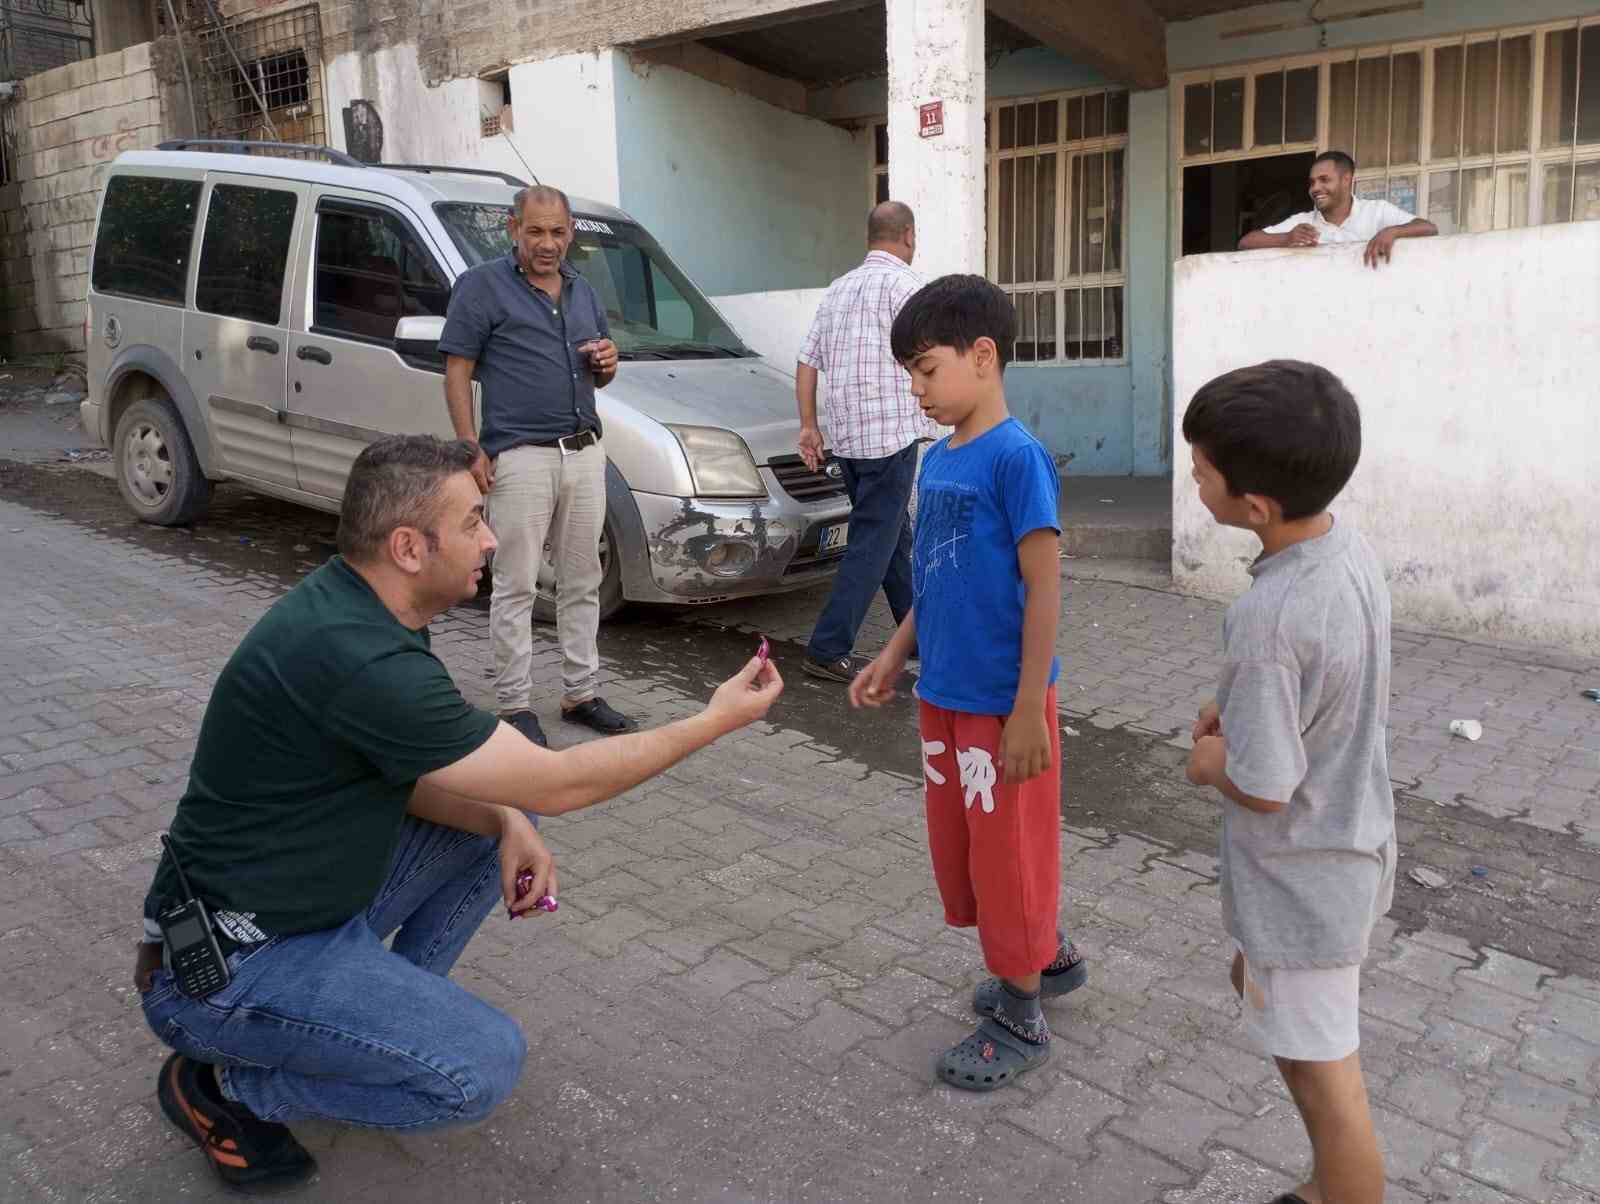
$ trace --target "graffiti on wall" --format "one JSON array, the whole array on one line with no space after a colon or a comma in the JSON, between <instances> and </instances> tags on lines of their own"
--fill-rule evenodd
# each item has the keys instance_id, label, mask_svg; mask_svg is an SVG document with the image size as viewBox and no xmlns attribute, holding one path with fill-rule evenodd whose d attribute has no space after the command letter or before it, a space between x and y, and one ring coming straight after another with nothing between
<instances>
[{"instance_id":1,"label":"graffiti on wall","mask_svg":"<svg viewBox=\"0 0 1600 1204\"><path fill-rule=\"evenodd\" d=\"M109 159L126 150L140 149L140 130L146 127L140 127L132 117L118 119L116 131L100 135L89 142L89 152L94 160L101 161Z\"/></svg>"}]
</instances>

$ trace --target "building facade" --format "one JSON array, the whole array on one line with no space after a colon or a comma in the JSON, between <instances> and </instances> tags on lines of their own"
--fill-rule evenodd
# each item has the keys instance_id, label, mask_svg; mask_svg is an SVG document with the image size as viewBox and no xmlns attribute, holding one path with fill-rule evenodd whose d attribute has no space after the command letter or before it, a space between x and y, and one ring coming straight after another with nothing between
<instances>
[{"instance_id":1,"label":"building facade","mask_svg":"<svg viewBox=\"0 0 1600 1204\"><path fill-rule=\"evenodd\" d=\"M147 23L160 37L134 90L57 69L12 101L7 260L30 259L35 280L50 276L49 321L35 323L35 338L72 346L75 288L97 172L120 149L187 134L325 143L365 159L483 166L543 180L628 210L647 224L760 351L789 364L821 287L859 259L867 205L890 195L917 209L922 272L983 271L1016 298L1021 336L1008 387L1016 410L1074 475L1165 475L1174 468L1173 265L1186 255L1231 249L1244 230L1305 207L1305 171L1318 148L1339 147L1356 155L1362 195L1386 196L1453 234L1600 218L1600 0L1303 0L1266 4L1221 0L916 0L680 0L449 4L442 0L341 0L279 5L234 0L151 0ZM11 279L7 307L13 347L27 304ZM86 104L142 104L135 121Z\"/></svg>"}]
</instances>

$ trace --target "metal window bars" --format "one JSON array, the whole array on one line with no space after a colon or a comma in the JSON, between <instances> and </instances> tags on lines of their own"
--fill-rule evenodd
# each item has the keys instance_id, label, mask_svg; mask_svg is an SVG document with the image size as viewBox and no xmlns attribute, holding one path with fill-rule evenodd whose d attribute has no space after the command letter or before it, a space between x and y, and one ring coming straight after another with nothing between
<instances>
[{"instance_id":1,"label":"metal window bars","mask_svg":"<svg viewBox=\"0 0 1600 1204\"><path fill-rule=\"evenodd\" d=\"M0 81L15 81L93 56L94 50L94 22L90 0L0 0Z\"/></svg>"},{"instance_id":2,"label":"metal window bars","mask_svg":"<svg viewBox=\"0 0 1600 1204\"><path fill-rule=\"evenodd\" d=\"M212 0L186 6L189 44L198 67L196 85L201 95L204 131L212 138L233 141L263 141L320 146L327 142L319 7L312 4L250 20L223 19Z\"/></svg>"}]
</instances>

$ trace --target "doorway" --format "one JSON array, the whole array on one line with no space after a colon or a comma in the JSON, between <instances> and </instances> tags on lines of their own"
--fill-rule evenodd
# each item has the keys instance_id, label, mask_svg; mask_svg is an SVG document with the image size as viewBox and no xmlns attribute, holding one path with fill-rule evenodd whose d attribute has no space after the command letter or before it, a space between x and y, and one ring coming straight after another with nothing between
<instances>
[{"instance_id":1,"label":"doorway","mask_svg":"<svg viewBox=\"0 0 1600 1204\"><path fill-rule=\"evenodd\" d=\"M1308 179L1316 152L1305 152L1184 168L1182 255L1234 251L1244 233L1280 222L1293 214L1309 210Z\"/></svg>"}]
</instances>

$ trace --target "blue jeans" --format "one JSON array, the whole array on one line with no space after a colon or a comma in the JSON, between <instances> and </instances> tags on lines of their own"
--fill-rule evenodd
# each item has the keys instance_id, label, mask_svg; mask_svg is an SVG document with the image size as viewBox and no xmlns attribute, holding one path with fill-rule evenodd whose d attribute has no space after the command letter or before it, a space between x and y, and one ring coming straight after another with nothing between
<instances>
[{"instance_id":1,"label":"blue jeans","mask_svg":"<svg viewBox=\"0 0 1600 1204\"><path fill-rule=\"evenodd\" d=\"M897 625L912 608L912 533L907 509L915 479L919 447L915 443L888 457L868 459L839 458L851 504L849 542L828 599L814 629L807 651L821 661L834 661L850 655L867 612L880 587L884 592Z\"/></svg>"},{"instance_id":2,"label":"blue jeans","mask_svg":"<svg viewBox=\"0 0 1600 1204\"><path fill-rule=\"evenodd\" d=\"M527 1045L515 1021L444 977L501 894L497 841L406 817L388 879L366 912L335 928L274 938L230 954L231 981L223 990L201 1000L179 994L169 971L160 968L142 1002L147 1021L161 1042L199 1061L221 1066L222 1092L261 1119L286 1123L311 1118L385 1129L416 1129L482 1120L511 1093L520 1076ZM393 932L392 951L381 942Z\"/></svg>"}]
</instances>

